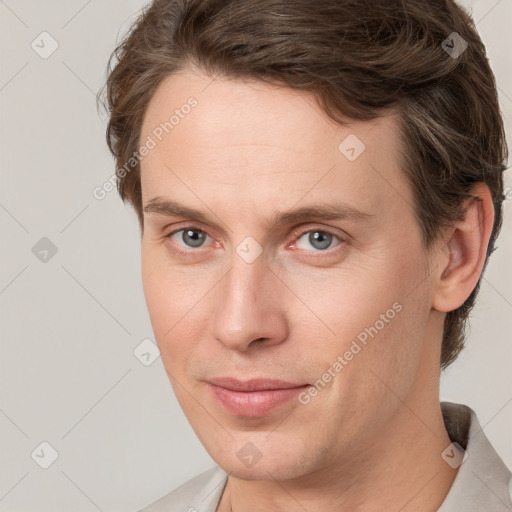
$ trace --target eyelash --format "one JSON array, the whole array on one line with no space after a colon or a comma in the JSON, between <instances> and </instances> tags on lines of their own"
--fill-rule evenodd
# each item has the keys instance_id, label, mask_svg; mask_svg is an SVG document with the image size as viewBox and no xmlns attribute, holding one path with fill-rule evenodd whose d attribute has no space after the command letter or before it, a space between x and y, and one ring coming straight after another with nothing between
<instances>
[{"instance_id":1,"label":"eyelash","mask_svg":"<svg viewBox=\"0 0 512 512\"><path fill-rule=\"evenodd\" d=\"M341 246L346 242L341 236L328 229L312 228L308 229L294 231L293 236L296 241L306 234L314 232L318 232L331 235L339 240L339 244L323 250L311 250L312 253L326 254L330 254ZM207 232L194 225L189 225L172 231L164 236L164 238L169 239L177 233L188 230L197 231L211 237ZM201 246L196 249L185 250L177 247L176 252L184 254L188 254L201 252L201 250L205 248Z\"/></svg>"}]
</instances>

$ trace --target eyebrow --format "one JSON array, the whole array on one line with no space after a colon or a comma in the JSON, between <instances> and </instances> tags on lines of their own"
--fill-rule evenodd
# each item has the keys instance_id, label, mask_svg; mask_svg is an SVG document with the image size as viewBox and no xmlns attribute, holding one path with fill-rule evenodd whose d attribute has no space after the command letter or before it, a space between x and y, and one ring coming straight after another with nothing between
<instances>
[{"instance_id":1,"label":"eyebrow","mask_svg":"<svg viewBox=\"0 0 512 512\"><path fill-rule=\"evenodd\" d=\"M271 229L280 224L301 222L313 219L330 220L343 220L360 221L367 220L375 215L360 210L344 203L336 202L332 204L326 203L313 204L281 212L277 212L270 218L269 225ZM160 197L155 197L147 202L142 210L146 213L153 213L171 217L183 217L193 219L200 222L209 223L210 221L208 214L203 211L191 208L174 201L164 199Z\"/></svg>"}]
</instances>

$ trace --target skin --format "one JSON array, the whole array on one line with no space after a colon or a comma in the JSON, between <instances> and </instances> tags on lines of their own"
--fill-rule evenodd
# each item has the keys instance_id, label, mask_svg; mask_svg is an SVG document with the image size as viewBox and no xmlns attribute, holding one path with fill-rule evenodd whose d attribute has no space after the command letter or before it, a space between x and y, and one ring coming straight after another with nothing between
<instances>
[{"instance_id":1,"label":"skin","mask_svg":"<svg viewBox=\"0 0 512 512\"><path fill-rule=\"evenodd\" d=\"M435 511L441 505L457 473L440 456L450 442L443 423L439 399L440 351L444 314L462 304L477 283L494 218L489 190L483 185L476 186L465 217L444 233L430 251L424 249L411 190L399 167L400 134L397 116L392 113L377 120L339 125L328 119L310 94L266 84L209 77L189 68L162 81L149 103L143 122L141 140L193 95L199 104L173 128L141 162L141 181L144 206L160 197L205 212L206 223L189 216L171 216L153 211L145 211L142 241L142 275L145 296L156 340L173 389L192 427L213 459L229 474L218 512L354 510ZM403 307L306 406L293 399L263 417L253 418L227 413L210 395L205 379L229 375L243 381L261 376L312 385L347 351L359 333L374 325L397 302ZM366 213L367 218L310 219L270 226L273 214L302 206L340 202ZM355 134L367 148L354 162L346 158L337 147L350 134ZM237 254L237 246L250 235L264 251L250 264ZM250 441L262 456L249 468L236 455ZM202 246L195 247L179 228L207 233ZM325 249L308 236L318 230L335 235Z\"/></svg>"}]
</instances>

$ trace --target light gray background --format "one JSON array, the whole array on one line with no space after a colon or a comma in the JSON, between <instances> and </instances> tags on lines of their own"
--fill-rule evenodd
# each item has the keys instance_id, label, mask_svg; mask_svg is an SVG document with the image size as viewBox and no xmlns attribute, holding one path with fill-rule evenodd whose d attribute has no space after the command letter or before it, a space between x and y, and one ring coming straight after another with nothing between
<instances>
[{"instance_id":1,"label":"light gray background","mask_svg":"<svg viewBox=\"0 0 512 512\"><path fill-rule=\"evenodd\" d=\"M104 82L107 58L144 3L140 0L72 1L0 0L1 73L0 78L1 159L0 220L2 243L0 274L1 350L0 365L0 511L134 511L151 502L189 478L213 464L186 421L174 397L160 359L146 367L132 354L135 347L152 333L141 286L138 229L134 213L123 205L114 190L102 202L93 198L92 190L111 176L115 167L104 142L105 122L96 112L95 95ZM469 404L476 411L486 433L508 466L512 468L512 343L512 280L510 270L512 251L512 200L505 203L505 223L498 252L494 254L485 276L466 351L442 379L442 399ZM512 106L511 41L512 0L476 0L463 3L471 7L496 73L507 129L511 133ZM43 30L49 32L60 46L48 59L42 59L30 46ZM47 469L40 468L30 455L45 440L58 452L58 459ZM31 251L40 238L48 237L59 251L44 264ZM39 462L50 456L48 450L39 451Z\"/></svg>"}]
</instances>

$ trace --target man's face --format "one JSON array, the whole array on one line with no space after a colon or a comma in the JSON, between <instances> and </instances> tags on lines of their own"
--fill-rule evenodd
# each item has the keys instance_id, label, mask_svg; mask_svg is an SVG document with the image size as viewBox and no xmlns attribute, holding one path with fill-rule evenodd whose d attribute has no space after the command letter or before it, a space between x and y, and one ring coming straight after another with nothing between
<instances>
[{"instance_id":1,"label":"man's face","mask_svg":"<svg viewBox=\"0 0 512 512\"><path fill-rule=\"evenodd\" d=\"M145 207L142 246L142 268L144 291L156 340L174 391L190 423L209 453L223 469L245 479L292 478L356 459L361 447L377 450L380 432L405 410L403 402L436 393L432 368L439 364L439 341L436 337L441 324L431 313L428 255L423 251L419 227L414 217L412 192L398 165L400 137L396 118L391 116L368 122L352 122L347 128L333 123L323 114L311 95L255 82L237 82L184 71L163 81L150 101L143 124L141 146L151 137L156 145L141 162L142 195ZM227 377L243 383L253 379L279 379L297 388L286 391L235 392L208 382ZM166 201L203 212L200 220L194 215L168 215L154 205ZM278 219L284 213L311 207L340 210L339 216L318 216L312 212ZM161 125L177 110L173 129L163 137ZM198 103L192 108L182 107L192 95ZM270 382L267 387L278 388L283 385Z\"/></svg>"}]
</instances>

